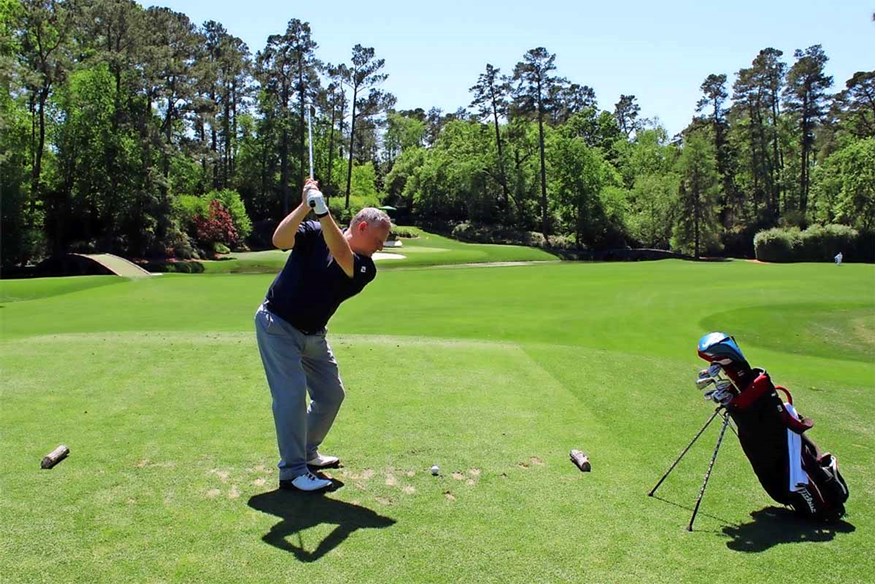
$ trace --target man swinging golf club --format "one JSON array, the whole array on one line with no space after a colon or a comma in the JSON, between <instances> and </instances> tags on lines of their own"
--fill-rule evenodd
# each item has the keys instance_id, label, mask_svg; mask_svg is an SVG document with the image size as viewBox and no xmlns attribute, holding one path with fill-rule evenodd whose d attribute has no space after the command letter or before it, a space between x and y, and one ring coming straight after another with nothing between
<instances>
[{"instance_id":1,"label":"man swinging golf club","mask_svg":"<svg viewBox=\"0 0 876 584\"><path fill-rule=\"evenodd\" d=\"M359 293L377 274L371 255L382 249L392 224L384 211L367 207L354 216L347 229L342 232L335 222L312 174L311 161L311 177L305 183L300 204L280 222L273 235L272 242L278 248L292 250L284 266L275 278L255 316L257 342L272 397L272 408L279 452L279 488L306 491L317 491L331 487L332 481L313 474L317 469L338 466L339 458L320 454L318 449L331 427L345 395L336 360L326 338L327 322L343 301ZM312 208L318 221L305 220Z\"/></svg>"},{"instance_id":2,"label":"man swinging golf club","mask_svg":"<svg viewBox=\"0 0 876 584\"><path fill-rule=\"evenodd\" d=\"M317 450L331 427L345 395L336 360L326 337L327 322L342 302L360 292L377 274L371 255L382 249L391 228L390 218L382 211L374 208L364 208L354 217L344 233L336 224L315 181L311 179L305 183L301 204L282 220L273 235L273 244L278 248L292 250L285 264L268 289L265 300L256 312L255 325L259 350L272 396L272 406L280 458L279 465L279 488L312 491L328 488L332 482L312 474L312 469L337 466L339 458L320 454ZM312 208L319 221L304 221Z\"/></svg>"}]
</instances>

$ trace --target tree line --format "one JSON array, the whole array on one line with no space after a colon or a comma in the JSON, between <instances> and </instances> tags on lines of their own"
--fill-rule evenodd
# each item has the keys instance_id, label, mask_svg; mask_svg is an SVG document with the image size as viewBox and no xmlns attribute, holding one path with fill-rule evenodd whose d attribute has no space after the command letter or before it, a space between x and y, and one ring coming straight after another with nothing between
<instances>
[{"instance_id":1,"label":"tree line","mask_svg":"<svg viewBox=\"0 0 876 584\"><path fill-rule=\"evenodd\" d=\"M755 232L775 226L837 223L867 232L873 230L873 71L856 73L838 93L830 93L833 81L825 72L827 57L819 45L795 51L790 65L778 49L765 48L730 80L725 73L707 75L693 120L678 136L670 136L657 120L642 119L635 95L623 95L608 109L599 108L594 89L557 75L557 56L541 46L528 51L507 74L489 64L472 84L472 102L452 113L434 109L396 110L396 98L381 87L389 72L373 48L355 44L346 63L322 62L310 24L294 18L255 52L216 21L195 25L185 14L126 0L0 0L0 78L9 91L0 94L0 184L2 199L1 263L7 268L68 251L108 251L132 257L188 257L200 247L265 243L264 235L295 203L308 170L308 124L313 137L314 171L333 209L343 218L363 204L396 206L398 220L457 229L476 228L538 236L542 245L573 248L652 247L691 253L749 254Z\"/></svg>"}]
</instances>

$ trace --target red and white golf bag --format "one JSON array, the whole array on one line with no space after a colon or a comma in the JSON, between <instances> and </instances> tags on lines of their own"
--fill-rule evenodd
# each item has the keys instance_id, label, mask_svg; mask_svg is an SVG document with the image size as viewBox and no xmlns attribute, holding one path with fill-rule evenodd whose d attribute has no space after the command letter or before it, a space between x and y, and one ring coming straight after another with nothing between
<instances>
[{"instance_id":1,"label":"red and white golf bag","mask_svg":"<svg viewBox=\"0 0 876 584\"><path fill-rule=\"evenodd\" d=\"M812 421L799 415L795 409L791 395L784 387L774 385L766 371L756 368L752 370L754 378L725 406L737 428L740 444L763 488L775 501L793 507L800 515L825 520L837 520L845 514L844 504L849 496L848 488L838 468L836 457L820 450L804 433L813 426ZM784 401L779 395L784 394Z\"/></svg>"},{"instance_id":2,"label":"red and white golf bag","mask_svg":"<svg viewBox=\"0 0 876 584\"><path fill-rule=\"evenodd\" d=\"M791 506L799 515L820 520L835 521L845 514L844 505L849 495L848 487L838 468L836 457L827 452L822 452L804 433L813 427L813 421L796 412L790 392L783 387L774 385L768 373L764 369L750 367L732 337L719 333L712 333L701 339L698 355L711 363L709 369L701 372L698 386L706 389L705 395L724 406L735 424L741 446L764 490L777 502ZM723 373L730 379L720 379Z\"/></svg>"}]
</instances>

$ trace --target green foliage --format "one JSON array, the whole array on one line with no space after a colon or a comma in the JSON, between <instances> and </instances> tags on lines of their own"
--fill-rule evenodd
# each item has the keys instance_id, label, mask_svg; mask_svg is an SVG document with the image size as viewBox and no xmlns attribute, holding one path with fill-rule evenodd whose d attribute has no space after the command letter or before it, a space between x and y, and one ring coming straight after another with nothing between
<instances>
[{"instance_id":1,"label":"green foliage","mask_svg":"<svg viewBox=\"0 0 876 584\"><path fill-rule=\"evenodd\" d=\"M209 201L205 197L181 194L175 197L173 207L177 217L186 228L190 227L196 216L204 216L207 214Z\"/></svg>"},{"instance_id":2,"label":"green foliage","mask_svg":"<svg viewBox=\"0 0 876 584\"><path fill-rule=\"evenodd\" d=\"M600 112L591 106L571 115L563 127L574 136L581 138L588 146L600 149L607 158L614 158L613 145L620 143L627 144L626 140L621 139L620 129L615 118L610 112L604 111Z\"/></svg>"},{"instance_id":3,"label":"green foliage","mask_svg":"<svg viewBox=\"0 0 876 584\"><path fill-rule=\"evenodd\" d=\"M422 145L425 133L425 121L394 112L387 114L387 130L384 137L384 145L387 160L393 160L405 150Z\"/></svg>"},{"instance_id":4,"label":"green foliage","mask_svg":"<svg viewBox=\"0 0 876 584\"><path fill-rule=\"evenodd\" d=\"M359 202L367 201L369 206L378 206L380 198L376 182L376 173L374 165L370 163L354 165L351 178L351 207L353 206L352 199L355 196Z\"/></svg>"},{"instance_id":5,"label":"green foliage","mask_svg":"<svg viewBox=\"0 0 876 584\"><path fill-rule=\"evenodd\" d=\"M42 258L45 253L45 235L43 229L44 212L35 203L29 175L31 168L26 149L30 140L31 122L25 105L5 92L0 92L0 186L0 250L0 269ZM12 8L7 5L0 13Z\"/></svg>"},{"instance_id":6,"label":"green foliage","mask_svg":"<svg viewBox=\"0 0 876 584\"><path fill-rule=\"evenodd\" d=\"M446 124L433 147L429 149L418 148L403 156L396 162L396 169L388 176L392 190L400 193L402 198L421 220L457 221L467 217L482 220L495 220L497 203L501 193L497 183L488 178L485 168L494 168L494 161L488 154L494 150L489 135L476 124L455 120Z\"/></svg>"},{"instance_id":7,"label":"green foliage","mask_svg":"<svg viewBox=\"0 0 876 584\"><path fill-rule=\"evenodd\" d=\"M573 233L577 244L597 248L612 247L619 243L616 234L620 229L625 211L623 198L617 190L605 191L608 187L616 187L620 182L620 178L610 165L606 163L599 149L589 147L579 138L566 136L550 131L548 135L546 152L551 177L550 190L556 202L556 211L565 228L559 231Z\"/></svg>"},{"instance_id":8,"label":"green foliage","mask_svg":"<svg viewBox=\"0 0 876 584\"><path fill-rule=\"evenodd\" d=\"M224 246L234 246L238 242L239 236L234 228L232 218L219 199L214 199L209 202L207 215L199 215L194 218L194 233L195 239L202 248L216 251L218 243Z\"/></svg>"},{"instance_id":9,"label":"green foliage","mask_svg":"<svg viewBox=\"0 0 876 584\"><path fill-rule=\"evenodd\" d=\"M801 243L799 251L802 261L831 261L838 252L843 252L847 257L850 251L855 247L858 231L846 225L815 225L809 227L801 233Z\"/></svg>"},{"instance_id":10,"label":"green foliage","mask_svg":"<svg viewBox=\"0 0 876 584\"><path fill-rule=\"evenodd\" d=\"M247 214L245 206L240 196L236 191L226 189L218 191L212 191L204 195L199 196L182 194L175 197L173 209L175 217L191 237L198 239L197 230L197 224L200 218L208 218L211 214L211 204L215 201L221 203L222 209L230 215L231 222L236 237L229 240L221 240L227 245L235 245L249 236L252 231L252 223ZM199 240L201 244L211 244L214 240L208 238L208 240Z\"/></svg>"},{"instance_id":11,"label":"green foliage","mask_svg":"<svg viewBox=\"0 0 876 584\"><path fill-rule=\"evenodd\" d=\"M788 262L795 261L802 241L800 228L793 228L774 228L759 232L755 235L754 242L755 256L759 261L780 262Z\"/></svg>"},{"instance_id":12,"label":"green foliage","mask_svg":"<svg viewBox=\"0 0 876 584\"><path fill-rule=\"evenodd\" d=\"M626 193L628 200L627 205L628 211L624 217L630 237L644 247L655 248L667 247L671 237L679 186L679 175L673 172L663 174L651 174L636 177L633 189Z\"/></svg>"},{"instance_id":13,"label":"green foliage","mask_svg":"<svg viewBox=\"0 0 876 584\"><path fill-rule=\"evenodd\" d=\"M680 176L676 168L679 152L677 147L667 143L666 131L659 128L637 131L633 141L615 140L609 154L616 159L617 168L627 189L623 194L626 201L618 207L622 223L631 245L668 249L676 219Z\"/></svg>"},{"instance_id":14,"label":"green foliage","mask_svg":"<svg viewBox=\"0 0 876 584\"><path fill-rule=\"evenodd\" d=\"M4 188L0 229L3 266L73 249L113 251L135 257L198 254L187 240L195 215L208 213L209 200L221 200L241 238L277 220L297 198L307 159L301 84L313 87L314 167L341 223L362 206L398 206L400 221L423 224L497 226L527 232L537 229L562 244L602 247L624 244L716 253L723 241L748 253L752 233L768 227L836 223L872 232L874 212L873 71L856 71L838 94L828 95L827 56L818 44L796 52L790 69L781 50L766 47L731 80L724 74L707 75L697 115L682 133L684 149L655 121L641 120L635 95L624 94L610 111L599 110L593 89L555 75L559 58L541 46L526 52L508 76L489 64L473 88L472 112L394 111L395 97L378 88L387 75L373 48L354 46L351 65L332 67L330 87L317 85L318 45L307 23L294 19L255 53L213 20L198 26L183 13L126 2L53 2L0 0L0 83L9 90L0 96L0 177ZM695 161L690 141L693 134L705 135L710 146ZM176 202L176 193L207 193L203 205ZM354 162L350 204L344 204L349 159ZM355 109L355 128L345 125Z\"/></svg>"},{"instance_id":15,"label":"green foliage","mask_svg":"<svg viewBox=\"0 0 876 584\"><path fill-rule=\"evenodd\" d=\"M813 225L803 231L796 227L786 228L774 228L757 233L754 240L756 259L772 262L817 262L832 261L837 252L843 252L846 260L852 261L864 259L854 257L859 253L858 231L850 227L842 225Z\"/></svg>"},{"instance_id":16,"label":"green foliage","mask_svg":"<svg viewBox=\"0 0 876 584\"><path fill-rule=\"evenodd\" d=\"M252 223L247 213L245 205L238 192L230 189L224 189L217 191L212 191L206 194L205 197L209 203L213 200L219 200L231 216L234 227L238 235L238 239L242 241L249 236L252 231Z\"/></svg>"},{"instance_id":17,"label":"green foliage","mask_svg":"<svg viewBox=\"0 0 876 584\"><path fill-rule=\"evenodd\" d=\"M57 123L51 135L57 150L54 156L46 160L46 188L52 190L65 203L46 205L47 234L55 249L79 248L104 250L139 257L162 250L172 227L167 198L163 193L163 182L142 169L152 161L147 154L149 147L133 127L119 123L125 116L120 113L122 96L117 93L117 83L107 63L98 62L73 72L54 97L54 106L58 108ZM132 108L142 105L134 102Z\"/></svg>"},{"instance_id":18,"label":"green foliage","mask_svg":"<svg viewBox=\"0 0 876 584\"><path fill-rule=\"evenodd\" d=\"M384 183L387 194L386 202L397 207L404 207L409 209L412 205L419 181L418 173L430 151L421 147L405 149L395 160L392 168L389 173L385 176Z\"/></svg>"},{"instance_id":19,"label":"green foliage","mask_svg":"<svg viewBox=\"0 0 876 584\"><path fill-rule=\"evenodd\" d=\"M185 153L179 152L170 156L169 161L169 182L172 186L172 191L182 193L199 192L204 181L204 175L203 168L199 161Z\"/></svg>"},{"instance_id":20,"label":"green foliage","mask_svg":"<svg viewBox=\"0 0 876 584\"><path fill-rule=\"evenodd\" d=\"M172 273L197 274L205 272L204 263L197 261L177 260L171 261L148 261L141 266L153 273Z\"/></svg>"},{"instance_id":21,"label":"green foliage","mask_svg":"<svg viewBox=\"0 0 876 584\"><path fill-rule=\"evenodd\" d=\"M522 245L541 248L547 247L547 241L541 233L535 232L521 232L507 227L483 225L474 225L465 221L453 227L452 234L453 238L468 242Z\"/></svg>"},{"instance_id":22,"label":"green foliage","mask_svg":"<svg viewBox=\"0 0 876 584\"><path fill-rule=\"evenodd\" d=\"M414 238L419 237L419 229L412 227L393 225L392 234L397 238Z\"/></svg>"},{"instance_id":23,"label":"green foliage","mask_svg":"<svg viewBox=\"0 0 876 584\"><path fill-rule=\"evenodd\" d=\"M358 211L365 207L381 207L380 197L376 185L376 175L374 165L370 163L361 165L354 165L351 179L352 189L349 199L349 207L346 206L346 197L342 195L329 198L328 203L333 216L340 225L346 225Z\"/></svg>"},{"instance_id":24,"label":"green foliage","mask_svg":"<svg viewBox=\"0 0 876 584\"><path fill-rule=\"evenodd\" d=\"M837 222L860 229L872 229L874 217L874 185L876 181L874 174L874 152L876 145L872 136L867 138L853 141L845 147L832 154L814 170L811 194L814 220L822 222Z\"/></svg>"},{"instance_id":25,"label":"green foliage","mask_svg":"<svg viewBox=\"0 0 876 584\"><path fill-rule=\"evenodd\" d=\"M678 163L680 182L673 234L671 241L672 249L693 255L697 258L703 251L716 252L720 246L718 212L719 179L712 144L700 133L692 133L687 136Z\"/></svg>"}]
</instances>

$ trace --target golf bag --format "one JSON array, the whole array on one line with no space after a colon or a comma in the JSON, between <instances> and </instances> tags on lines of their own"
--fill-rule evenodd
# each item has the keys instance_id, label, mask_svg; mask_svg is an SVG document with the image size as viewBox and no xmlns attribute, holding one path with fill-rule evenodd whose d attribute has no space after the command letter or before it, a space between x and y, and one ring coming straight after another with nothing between
<instances>
[{"instance_id":1,"label":"golf bag","mask_svg":"<svg viewBox=\"0 0 876 584\"><path fill-rule=\"evenodd\" d=\"M819 449L804 433L813 427L813 421L797 413L789 390L774 384L765 370L750 367L733 338L723 333L711 333L701 338L697 348L699 356L710 363L710 368L701 372L697 385L705 390L705 396L722 405L735 423L740 444L764 490L777 502L791 507L802 516L819 520L835 521L845 514L844 504L849 496L848 487L838 468L836 457Z\"/></svg>"}]
</instances>

